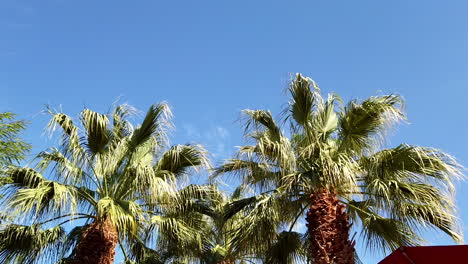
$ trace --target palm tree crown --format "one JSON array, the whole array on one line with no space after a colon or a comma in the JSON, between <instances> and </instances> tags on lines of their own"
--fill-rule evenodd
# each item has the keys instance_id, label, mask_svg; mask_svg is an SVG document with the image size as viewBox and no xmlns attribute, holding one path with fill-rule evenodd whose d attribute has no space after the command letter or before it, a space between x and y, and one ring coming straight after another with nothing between
<instances>
[{"instance_id":1,"label":"palm tree crown","mask_svg":"<svg viewBox=\"0 0 468 264\"><path fill-rule=\"evenodd\" d=\"M356 229L360 229L363 242L372 249L392 250L400 246L420 245L423 241L419 234L430 227L441 230L457 241L462 241L461 233L457 226L453 196L453 180L462 176L459 164L449 155L437 149L404 144L383 150L386 134L393 125L405 119L402 99L397 95L371 97L362 101L354 100L345 105L337 94L330 94L324 99L315 81L298 74L289 87L291 99L283 112L284 122L289 125L289 133L285 135L268 110L245 110L245 135L253 144L241 147L236 158L229 160L216 170L215 175L230 172L240 176L244 184L255 186L259 192L282 204L281 209L274 217L294 223L307 212L307 218L310 254L315 263L353 263L354 240L348 236L351 225Z\"/></svg>"},{"instance_id":2,"label":"palm tree crown","mask_svg":"<svg viewBox=\"0 0 468 264\"><path fill-rule=\"evenodd\" d=\"M171 258L172 261L176 260L182 263L217 264L252 263L281 264L291 264L305 259L304 235L290 230L279 232L281 222L270 218L271 214L269 209L273 209L270 203L263 204L266 200L262 196L245 198L248 187L242 185L236 188L232 194L228 195L218 189L216 185L205 186L206 190L210 190L204 198L195 201L189 206L185 207L185 214L190 213L190 217L198 220L193 227L203 238L201 247L194 246L180 250L178 241L172 241L169 237L166 241L166 249L172 249L172 253L179 258Z\"/></svg>"},{"instance_id":3,"label":"palm tree crown","mask_svg":"<svg viewBox=\"0 0 468 264\"><path fill-rule=\"evenodd\" d=\"M107 115L84 109L80 114L81 128L67 115L50 111L52 117L49 127L52 131L60 127L62 134L60 147L50 149L39 154L35 168L11 167L4 171L2 180L5 197L3 207L12 215L2 223L0 230L0 263L44 263L48 261L59 261L69 263L113 263L115 247L119 243L127 259L135 255L126 253L141 236L141 231L149 227L153 230L157 229L161 235L170 235L193 240L196 233L187 231L186 224L183 220L164 215L168 212L182 206L185 200L200 193L200 189L190 185L182 191L177 189L176 181L194 168L209 166L205 150L200 145L177 145L167 149L166 131L170 126L170 109L165 103L159 103L150 107L141 125L134 128L127 118L136 110L127 105L116 106L112 114ZM76 227L69 232L64 231L63 224L80 219L85 220L84 225Z\"/></svg>"}]
</instances>

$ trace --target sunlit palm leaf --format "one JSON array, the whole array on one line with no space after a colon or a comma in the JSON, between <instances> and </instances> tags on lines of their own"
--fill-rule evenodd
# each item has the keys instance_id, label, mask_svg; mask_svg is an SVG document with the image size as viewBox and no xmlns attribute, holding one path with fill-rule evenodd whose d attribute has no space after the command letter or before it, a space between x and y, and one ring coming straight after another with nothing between
<instances>
[{"instance_id":1,"label":"sunlit palm leaf","mask_svg":"<svg viewBox=\"0 0 468 264\"><path fill-rule=\"evenodd\" d=\"M291 117L300 125L304 127L308 125L312 116L312 110L316 101L321 99L319 95L320 91L318 87L312 79L305 77L304 78L301 74L297 74L295 79L291 83L289 87L289 91L291 95L291 100L289 103L289 109Z\"/></svg>"},{"instance_id":2,"label":"sunlit palm leaf","mask_svg":"<svg viewBox=\"0 0 468 264\"><path fill-rule=\"evenodd\" d=\"M44 177L40 174L34 170L30 168L15 167L11 167L4 171L5 179L5 184L9 184L15 188L34 188L45 181Z\"/></svg>"},{"instance_id":3,"label":"sunlit palm leaf","mask_svg":"<svg viewBox=\"0 0 468 264\"><path fill-rule=\"evenodd\" d=\"M171 112L168 106L163 103L152 105L148 111L140 127L137 128L133 133L129 142L129 149L132 151L136 149L140 145L144 143L154 136L158 137L158 142L162 143L165 139L165 131L170 125L168 120L171 116Z\"/></svg>"},{"instance_id":4,"label":"sunlit palm leaf","mask_svg":"<svg viewBox=\"0 0 468 264\"><path fill-rule=\"evenodd\" d=\"M55 261L61 257L62 247L62 239L65 234L64 230L60 227L55 227L48 229L42 229L38 226L7 225L0 227L0 262L5 264L24 263L45 263L42 261Z\"/></svg>"},{"instance_id":5,"label":"sunlit palm leaf","mask_svg":"<svg viewBox=\"0 0 468 264\"><path fill-rule=\"evenodd\" d=\"M387 95L389 96L371 97L361 102L356 101L351 101L342 113L339 120L340 136L340 150L347 152L360 153L373 147L379 146L388 128L396 122L403 120L405 118L402 109L402 99L397 95Z\"/></svg>"},{"instance_id":6,"label":"sunlit palm leaf","mask_svg":"<svg viewBox=\"0 0 468 264\"><path fill-rule=\"evenodd\" d=\"M86 132L86 143L87 147L92 154L102 153L109 140L110 135L110 131L107 130L107 128L109 121L106 115L100 114L96 112L92 111L88 109L84 109L81 113L81 121Z\"/></svg>"},{"instance_id":7,"label":"sunlit palm leaf","mask_svg":"<svg viewBox=\"0 0 468 264\"><path fill-rule=\"evenodd\" d=\"M163 154L161 158L156 165L155 169L161 171L168 171L172 173L177 176L182 175L186 173L188 169L192 168L209 168L209 162L207 156L207 152L202 146L198 145L175 145Z\"/></svg>"}]
</instances>

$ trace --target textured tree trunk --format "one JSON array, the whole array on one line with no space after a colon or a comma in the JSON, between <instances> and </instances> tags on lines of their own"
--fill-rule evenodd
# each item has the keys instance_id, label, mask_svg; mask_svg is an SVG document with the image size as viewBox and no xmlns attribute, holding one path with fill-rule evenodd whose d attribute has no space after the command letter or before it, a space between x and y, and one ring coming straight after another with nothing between
<instances>
[{"instance_id":1,"label":"textured tree trunk","mask_svg":"<svg viewBox=\"0 0 468 264\"><path fill-rule=\"evenodd\" d=\"M96 222L91 224L84 232L80 241L75 250L75 253L72 261L69 262L72 264L114 264L115 248L118 241L118 234L115 228L111 223L110 220L106 220L100 223Z\"/></svg>"},{"instance_id":2,"label":"textured tree trunk","mask_svg":"<svg viewBox=\"0 0 468 264\"><path fill-rule=\"evenodd\" d=\"M346 211L346 207L340 203L335 193L324 189L310 195L310 207L306 217L308 230L310 238L310 254L314 264L354 264L354 242L349 239L349 229L350 231L349 217Z\"/></svg>"}]
</instances>

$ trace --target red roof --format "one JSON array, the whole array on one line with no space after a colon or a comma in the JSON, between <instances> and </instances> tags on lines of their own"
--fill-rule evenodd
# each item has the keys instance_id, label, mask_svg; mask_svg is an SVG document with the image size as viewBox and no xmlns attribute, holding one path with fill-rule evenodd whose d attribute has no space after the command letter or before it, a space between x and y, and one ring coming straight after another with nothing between
<instances>
[{"instance_id":1,"label":"red roof","mask_svg":"<svg viewBox=\"0 0 468 264\"><path fill-rule=\"evenodd\" d=\"M412 247L401 247L388 256L378 264L457 264L468 263L468 245L458 245L456 246L434 246Z\"/></svg>"}]
</instances>

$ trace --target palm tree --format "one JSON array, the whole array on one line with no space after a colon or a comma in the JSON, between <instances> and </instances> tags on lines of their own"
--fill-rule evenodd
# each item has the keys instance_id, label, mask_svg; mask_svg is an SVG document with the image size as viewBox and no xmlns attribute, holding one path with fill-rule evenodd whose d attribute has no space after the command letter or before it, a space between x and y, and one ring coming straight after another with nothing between
<instances>
[{"instance_id":1,"label":"palm tree","mask_svg":"<svg viewBox=\"0 0 468 264\"><path fill-rule=\"evenodd\" d=\"M199 232L202 238L202 247L193 246L183 250L174 250L180 242L169 239L165 240L166 252L170 250L188 263L215 264L254 263L260 261L267 264L292 264L305 259L305 248L302 234L290 230L279 232L281 222L272 220L269 209L274 209L270 204L266 207L261 196L245 198L246 186L237 187L232 194L228 195L218 189L215 185L206 186L206 189L211 189L206 197L193 203L189 206L185 206L186 210L191 212L191 218L197 218L196 225L191 227Z\"/></svg>"},{"instance_id":2,"label":"palm tree","mask_svg":"<svg viewBox=\"0 0 468 264\"><path fill-rule=\"evenodd\" d=\"M323 98L315 82L298 74L288 88L292 98L283 112L284 122L290 126L289 134L284 134L269 111L255 110L245 110L245 135L254 144L241 147L236 158L229 160L217 170L215 175L227 172L233 172L240 176L244 184L254 186L272 201L279 200L281 211L271 216L289 218L295 223L299 217L306 216L309 244L309 257L317 264L333 263L346 264L354 263L355 241L350 235L351 226L361 231L361 237L370 249L392 250L400 246L420 245L423 241L419 234L429 228L439 229L457 241L462 241L461 233L457 226L453 196L453 180L462 176L458 163L449 155L437 149L404 144L392 148L382 149L388 131L394 124L406 119L402 109L403 100L397 95L371 97L362 101L352 100L345 107L336 93Z\"/></svg>"},{"instance_id":3,"label":"palm tree","mask_svg":"<svg viewBox=\"0 0 468 264\"><path fill-rule=\"evenodd\" d=\"M0 168L3 168L9 164L18 162L21 160L23 160L31 148L31 145L18 138L19 136L25 129L28 122L21 120L15 120L15 114L10 112L0 112Z\"/></svg>"},{"instance_id":4,"label":"palm tree","mask_svg":"<svg viewBox=\"0 0 468 264\"><path fill-rule=\"evenodd\" d=\"M127 105L119 105L110 115L100 114L85 108L80 114L81 128L76 125L70 117L62 113L49 112L53 115L49 127L52 131L59 127L62 132L60 147L50 149L39 154L35 168L11 167L3 172L3 211L13 216L0 226L0 263L43 263L53 261L61 263L71 263L108 264L113 263L116 245L120 245L126 258L132 258L127 252L139 236L143 227L149 226L158 231L160 235L173 236L181 240L196 240L185 221L163 214L168 211L183 207L185 199L202 194L202 190L195 186L189 186L181 190L177 190L177 181L192 169L209 166L206 151L199 145L177 145L166 150L166 130L170 125L170 109L165 103L159 103L150 107L141 125L134 129L128 118L135 110ZM68 232L62 227L66 223L79 220L81 224ZM50 176L44 177L44 172Z\"/></svg>"}]
</instances>

